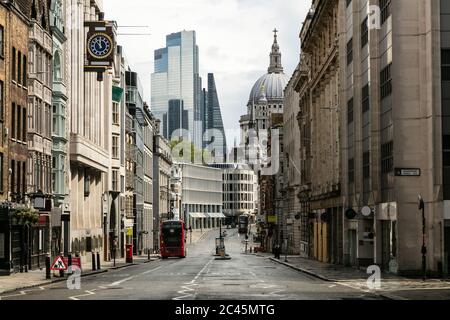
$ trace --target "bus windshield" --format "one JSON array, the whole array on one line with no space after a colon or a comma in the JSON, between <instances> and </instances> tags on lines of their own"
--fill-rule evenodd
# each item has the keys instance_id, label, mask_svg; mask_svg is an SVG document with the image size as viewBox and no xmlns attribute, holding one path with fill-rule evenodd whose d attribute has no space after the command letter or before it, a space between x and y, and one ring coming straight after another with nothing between
<instances>
[{"instance_id":1,"label":"bus windshield","mask_svg":"<svg viewBox=\"0 0 450 320\"><path fill-rule=\"evenodd\" d=\"M174 247L180 246L182 242L182 224L178 223L174 223L172 224L163 224L162 229L162 230L163 239L167 247L175 246Z\"/></svg>"}]
</instances>

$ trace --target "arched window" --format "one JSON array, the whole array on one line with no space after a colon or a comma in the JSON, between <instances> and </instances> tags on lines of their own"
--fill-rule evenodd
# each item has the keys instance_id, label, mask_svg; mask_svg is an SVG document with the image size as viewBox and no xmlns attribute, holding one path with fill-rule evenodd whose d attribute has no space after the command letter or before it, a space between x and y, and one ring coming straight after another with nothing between
<instances>
[{"instance_id":1,"label":"arched window","mask_svg":"<svg viewBox=\"0 0 450 320\"><path fill-rule=\"evenodd\" d=\"M56 81L60 81L62 78L62 70L60 54L58 51L56 51L54 57L54 80Z\"/></svg>"},{"instance_id":2,"label":"arched window","mask_svg":"<svg viewBox=\"0 0 450 320\"><path fill-rule=\"evenodd\" d=\"M43 6L42 10L41 23L42 28L45 29L47 28L47 22L45 9Z\"/></svg>"},{"instance_id":3,"label":"arched window","mask_svg":"<svg viewBox=\"0 0 450 320\"><path fill-rule=\"evenodd\" d=\"M35 20L37 19L37 10L35 0L33 0L31 14L31 18Z\"/></svg>"}]
</instances>

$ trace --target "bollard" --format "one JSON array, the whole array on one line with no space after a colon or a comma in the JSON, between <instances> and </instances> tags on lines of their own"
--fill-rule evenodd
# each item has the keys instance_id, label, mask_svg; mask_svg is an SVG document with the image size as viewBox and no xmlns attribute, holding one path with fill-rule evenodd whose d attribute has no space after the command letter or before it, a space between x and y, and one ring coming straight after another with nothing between
<instances>
[{"instance_id":1,"label":"bollard","mask_svg":"<svg viewBox=\"0 0 450 320\"><path fill-rule=\"evenodd\" d=\"M150 253L150 249L147 249L148 259L150 262L151 258Z\"/></svg>"},{"instance_id":2,"label":"bollard","mask_svg":"<svg viewBox=\"0 0 450 320\"><path fill-rule=\"evenodd\" d=\"M64 270L60 270L59 273L60 277L63 278L64 276ZM63 258L63 253L60 254L61 259L65 260Z\"/></svg>"},{"instance_id":3,"label":"bollard","mask_svg":"<svg viewBox=\"0 0 450 320\"><path fill-rule=\"evenodd\" d=\"M96 253L92 252L92 271L95 271L96 269L95 254Z\"/></svg>"},{"instance_id":4,"label":"bollard","mask_svg":"<svg viewBox=\"0 0 450 320\"><path fill-rule=\"evenodd\" d=\"M72 272L72 254L70 253L68 253L68 274L71 274Z\"/></svg>"},{"instance_id":5,"label":"bollard","mask_svg":"<svg viewBox=\"0 0 450 320\"><path fill-rule=\"evenodd\" d=\"M97 270L101 270L101 263L100 258L100 254L97 250Z\"/></svg>"},{"instance_id":6,"label":"bollard","mask_svg":"<svg viewBox=\"0 0 450 320\"><path fill-rule=\"evenodd\" d=\"M51 279L51 269L50 271L51 265L50 256L49 253L46 257L46 278L47 280Z\"/></svg>"}]
</instances>

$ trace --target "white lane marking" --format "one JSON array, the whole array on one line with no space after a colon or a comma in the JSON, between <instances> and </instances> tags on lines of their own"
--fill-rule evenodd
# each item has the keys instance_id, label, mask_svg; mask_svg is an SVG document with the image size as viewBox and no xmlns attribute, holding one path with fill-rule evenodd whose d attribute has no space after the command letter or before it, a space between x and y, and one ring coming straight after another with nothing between
<instances>
[{"instance_id":1,"label":"white lane marking","mask_svg":"<svg viewBox=\"0 0 450 320\"><path fill-rule=\"evenodd\" d=\"M4 296L0 296L0 300L2 300L2 298L8 298L22 296L27 294L27 292L31 292L38 291L35 289L31 289L27 290L22 290L17 294L10 295ZM40 286L40 287L37 288L41 291L46 289L45 288Z\"/></svg>"},{"instance_id":2,"label":"white lane marking","mask_svg":"<svg viewBox=\"0 0 450 320\"><path fill-rule=\"evenodd\" d=\"M115 286L120 285L120 284L133 279L137 276L135 275L136 276L131 276L127 278L114 282L108 285L109 286ZM163 267L164 266L159 266L159 267L143 272L137 275L142 275L150 273L159 269Z\"/></svg>"},{"instance_id":3,"label":"white lane marking","mask_svg":"<svg viewBox=\"0 0 450 320\"><path fill-rule=\"evenodd\" d=\"M122 283L133 279L136 276L132 276L127 278L126 278L119 281L114 282L108 285L109 286L116 286L121 284Z\"/></svg>"},{"instance_id":4,"label":"white lane marking","mask_svg":"<svg viewBox=\"0 0 450 320\"><path fill-rule=\"evenodd\" d=\"M96 291L96 289L93 290L89 291L90 290L85 290L86 294L78 295L69 297L69 299L74 300L81 300L77 298L82 297L93 295L95 295L94 291Z\"/></svg>"},{"instance_id":5,"label":"white lane marking","mask_svg":"<svg viewBox=\"0 0 450 320\"><path fill-rule=\"evenodd\" d=\"M159 266L159 267L146 271L140 274L147 274L157 270L163 267L164 266Z\"/></svg>"},{"instance_id":6,"label":"white lane marking","mask_svg":"<svg viewBox=\"0 0 450 320\"><path fill-rule=\"evenodd\" d=\"M195 275L194 282L195 282L205 270L214 260L215 259L211 259L199 272L196 276Z\"/></svg>"},{"instance_id":7,"label":"white lane marking","mask_svg":"<svg viewBox=\"0 0 450 320\"><path fill-rule=\"evenodd\" d=\"M183 296L180 296L173 299L174 300L181 300L188 297L192 296L193 294L187 292L191 292L196 290L190 287L191 286L197 286L197 284L192 284L187 286L183 286L180 288L184 289L177 292L179 294L183 294Z\"/></svg>"},{"instance_id":8,"label":"white lane marking","mask_svg":"<svg viewBox=\"0 0 450 320\"><path fill-rule=\"evenodd\" d=\"M266 282L265 281L259 278L258 277L254 272L250 270L249 273L257 280L262 283Z\"/></svg>"},{"instance_id":9,"label":"white lane marking","mask_svg":"<svg viewBox=\"0 0 450 320\"><path fill-rule=\"evenodd\" d=\"M270 293L269 294L269 295L273 296L277 296L281 297L286 295L285 294L283 295L277 294L286 290L280 290L282 289L274 291Z\"/></svg>"},{"instance_id":10,"label":"white lane marking","mask_svg":"<svg viewBox=\"0 0 450 320\"><path fill-rule=\"evenodd\" d=\"M376 291L372 291L365 289L364 289L360 287L353 286L353 285L340 282L334 282L337 284L343 286L359 291L366 293L372 293Z\"/></svg>"},{"instance_id":11,"label":"white lane marking","mask_svg":"<svg viewBox=\"0 0 450 320\"><path fill-rule=\"evenodd\" d=\"M198 286L195 283L202 274L210 265L214 260L215 259L211 259L208 263L206 263L204 267L200 270L194 278L193 280L188 283L185 283L185 286L181 286L182 289L185 289L177 292L179 294L183 294L183 296L176 297L171 300L180 300L185 298L190 297L195 295L195 289L191 288L191 286ZM185 294L188 292L191 292L194 291L194 293Z\"/></svg>"}]
</instances>

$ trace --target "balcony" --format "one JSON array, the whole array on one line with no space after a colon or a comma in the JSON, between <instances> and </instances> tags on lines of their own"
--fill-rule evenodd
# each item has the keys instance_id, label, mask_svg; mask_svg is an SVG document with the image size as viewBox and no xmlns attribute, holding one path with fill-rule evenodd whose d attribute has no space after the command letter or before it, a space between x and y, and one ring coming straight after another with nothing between
<instances>
[{"instance_id":1,"label":"balcony","mask_svg":"<svg viewBox=\"0 0 450 320\"><path fill-rule=\"evenodd\" d=\"M39 24L34 21L31 22L32 27L31 28L29 37L31 41L34 41L46 50L48 54L52 55L52 49L53 43L52 38Z\"/></svg>"}]
</instances>

